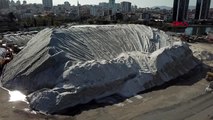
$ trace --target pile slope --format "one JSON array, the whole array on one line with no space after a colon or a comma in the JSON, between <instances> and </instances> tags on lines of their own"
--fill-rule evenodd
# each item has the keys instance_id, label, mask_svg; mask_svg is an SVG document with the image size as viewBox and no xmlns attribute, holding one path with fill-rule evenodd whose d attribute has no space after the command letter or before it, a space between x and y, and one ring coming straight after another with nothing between
<instances>
[{"instance_id":1,"label":"pile slope","mask_svg":"<svg viewBox=\"0 0 213 120\"><path fill-rule=\"evenodd\" d=\"M35 36L27 45L5 68L2 75L1 82L5 88L20 90L28 95L28 100L32 109L47 113L57 113L64 109L80 104L86 103L94 99L97 99L114 94L118 94L129 97L136 94L141 91L164 83L186 73L199 64L199 62L195 58L187 45L181 42L173 42L173 38L169 36L162 31L142 25L111 25L107 26L76 26L66 29L45 29Z\"/></svg>"}]
</instances>

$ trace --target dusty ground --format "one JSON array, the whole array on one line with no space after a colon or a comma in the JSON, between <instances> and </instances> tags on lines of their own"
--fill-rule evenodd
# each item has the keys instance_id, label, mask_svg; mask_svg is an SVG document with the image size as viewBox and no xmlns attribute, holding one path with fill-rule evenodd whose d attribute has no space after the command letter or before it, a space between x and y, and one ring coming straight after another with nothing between
<instances>
[{"instance_id":1,"label":"dusty ground","mask_svg":"<svg viewBox=\"0 0 213 120\"><path fill-rule=\"evenodd\" d=\"M108 103L114 103L109 105L103 104L95 104L91 103L86 105L79 106L69 111L68 113L74 116L48 116L37 114L33 114L29 112L23 110L28 107L27 104L21 102L15 103L8 103L9 97L6 90L0 89L0 120L64 120L139 120L143 119L148 120L180 120L184 119L191 120L213 120L213 93L205 93L205 89L208 85L208 82L204 78L207 70L202 67L198 67L192 72L188 75L179 78L160 87L155 88L151 90L141 93L134 97L128 98L130 99L125 99L119 96L115 96L107 98ZM213 51L213 45L207 44L192 44L191 48L192 48L195 54L199 55L199 51ZM206 64L213 66L213 60L207 60L209 61L203 59Z\"/></svg>"},{"instance_id":2,"label":"dusty ground","mask_svg":"<svg viewBox=\"0 0 213 120\"><path fill-rule=\"evenodd\" d=\"M57 119L64 120L72 120L72 117L60 116L48 116L32 113L26 111L25 109L28 109L28 105L26 103L22 102L13 102L15 103L8 102L9 100L9 96L7 91L1 88L0 89L0 120L59 120Z\"/></svg>"}]
</instances>

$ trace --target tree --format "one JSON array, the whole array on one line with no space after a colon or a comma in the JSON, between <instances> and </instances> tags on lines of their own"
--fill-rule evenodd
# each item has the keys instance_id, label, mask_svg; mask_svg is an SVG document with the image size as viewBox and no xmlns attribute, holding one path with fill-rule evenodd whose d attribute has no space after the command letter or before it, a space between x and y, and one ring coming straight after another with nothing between
<instances>
[{"instance_id":1,"label":"tree","mask_svg":"<svg viewBox=\"0 0 213 120\"><path fill-rule=\"evenodd\" d=\"M8 20L9 18L10 22L15 22L16 17L15 16L13 12L10 12L8 15Z\"/></svg>"},{"instance_id":2,"label":"tree","mask_svg":"<svg viewBox=\"0 0 213 120\"><path fill-rule=\"evenodd\" d=\"M160 10L160 8L158 7L153 8L156 10Z\"/></svg>"},{"instance_id":3,"label":"tree","mask_svg":"<svg viewBox=\"0 0 213 120\"><path fill-rule=\"evenodd\" d=\"M37 27L37 22L35 18L33 18L34 27Z\"/></svg>"}]
</instances>

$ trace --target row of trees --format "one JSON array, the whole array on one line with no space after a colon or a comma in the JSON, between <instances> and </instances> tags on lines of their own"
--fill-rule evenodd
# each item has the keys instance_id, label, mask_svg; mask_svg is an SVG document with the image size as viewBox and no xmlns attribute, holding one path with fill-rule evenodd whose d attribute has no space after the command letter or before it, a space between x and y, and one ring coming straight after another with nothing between
<instances>
[{"instance_id":1,"label":"row of trees","mask_svg":"<svg viewBox=\"0 0 213 120\"><path fill-rule=\"evenodd\" d=\"M47 16L38 16L36 17L23 19L19 19L18 21L19 25L25 28L32 27L47 26L58 26L63 24L64 23L70 22L68 21L64 18L63 17Z\"/></svg>"},{"instance_id":2,"label":"row of trees","mask_svg":"<svg viewBox=\"0 0 213 120\"><path fill-rule=\"evenodd\" d=\"M130 19L123 20L123 15L121 14L117 14L114 16L112 16L112 20L111 21L107 20L103 17L81 16L83 17L78 18L74 16L66 16L62 15L56 16L54 14L50 14L43 16L40 15L35 17L22 19L20 18L16 18L14 14L13 13L9 13L8 16L8 20L9 18L10 22L14 22L18 24L19 28L27 28L45 26L57 26L66 25L66 23L71 23L73 22L81 24L119 24L143 24L151 26L156 27L163 30L170 30L170 28L167 24L163 22L145 21L132 20Z\"/></svg>"}]
</instances>

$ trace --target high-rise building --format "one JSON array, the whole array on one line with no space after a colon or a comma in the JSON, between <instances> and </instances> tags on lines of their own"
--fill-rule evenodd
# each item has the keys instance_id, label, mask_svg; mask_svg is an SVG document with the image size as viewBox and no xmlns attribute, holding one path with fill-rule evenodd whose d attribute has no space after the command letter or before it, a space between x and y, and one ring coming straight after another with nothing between
<instances>
[{"instance_id":1,"label":"high-rise building","mask_svg":"<svg viewBox=\"0 0 213 120\"><path fill-rule=\"evenodd\" d=\"M121 4L120 3L116 3L115 6L116 12L119 13L121 12Z\"/></svg>"},{"instance_id":2,"label":"high-rise building","mask_svg":"<svg viewBox=\"0 0 213 120\"><path fill-rule=\"evenodd\" d=\"M90 15L100 17L100 16L104 16L104 11L101 6L97 5L93 6L91 6L90 9Z\"/></svg>"},{"instance_id":3,"label":"high-rise building","mask_svg":"<svg viewBox=\"0 0 213 120\"><path fill-rule=\"evenodd\" d=\"M131 2L121 2L121 11L125 13L130 12L131 12Z\"/></svg>"},{"instance_id":4,"label":"high-rise building","mask_svg":"<svg viewBox=\"0 0 213 120\"><path fill-rule=\"evenodd\" d=\"M177 21L181 22L187 20L187 15L189 3L189 0L174 0L173 9L173 21Z\"/></svg>"},{"instance_id":5,"label":"high-rise building","mask_svg":"<svg viewBox=\"0 0 213 120\"><path fill-rule=\"evenodd\" d=\"M115 6L115 0L109 0L109 6L110 8L114 8Z\"/></svg>"},{"instance_id":6,"label":"high-rise building","mask_svg":"<svg viewBox=\"0 0 213 120\"><path fill-rule=\"evenodd\" d=\"M109 3L105 2L100 2L99 5L101 7L104 9L108 9L109 7Z\"/></svg>"},{"instance_id":7,"label":"high-rise building","mask_svg":"<svg viewBox=\"0 0 213 120\"><path fill-rule=\"evenodd\" d=\"M42 3L45 10L51 10L53 6L53 1L51 0L42 0Z\"/></svg>"},{"instance_id":8,"label":"high-rise building","mask_svg":"<svg viewBox=\"0 0 213 120\"><path fill-rule=\"evenodd\" d=\"M77 15L80 19L80 5L78 0L77 3Z\"/></svg>"},{"instance_id":9,"label":"high-rise building","mask_svg":"<svg viewBox=\"0 0 213 120\"><path fill-rule=\"evenodd\" d=\"M199 20L202 19L207 19L208 17L208 15L210 7L211 0L197 0L196 11L195 15L195 19Z\"/></svg>"},{"instance_id":10,"label":"high-rise building","mask_svg":"<svg viewBox=\"0 0 213 120\"><path fill-rule=\"evenodd\" d=\"M114 15L116 12L115 4L115 0L109 0L109 11L110 15Z\"/></svg>"},{"instance_id":11,"label":"high-rise building","mask_svg":"<svg viewBox=\"0 0 213 120\"><path fill-rule=\"evenodd\" d=\"M10 4L9 0L0 0L0 9L5 9L9 8L9 2Z\"/></svg>"}]
</instances>

